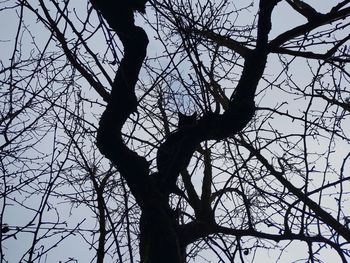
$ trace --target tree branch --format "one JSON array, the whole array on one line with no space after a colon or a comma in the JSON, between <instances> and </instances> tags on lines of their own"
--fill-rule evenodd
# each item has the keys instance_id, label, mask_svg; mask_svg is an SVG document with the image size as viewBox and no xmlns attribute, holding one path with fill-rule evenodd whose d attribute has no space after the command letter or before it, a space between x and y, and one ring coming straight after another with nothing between
<instances>
[{"instance_id":1,"label":"tree branch","mask_svg":"<svg viewBox=\"0 0 350 263\"><path fill-rule=\"evenodd\" d=\"M350 231L345 226L340 223L327 212L323 209L315 202L297 188L290 182L285 178L283 177L283 173L277 171L268 161L265 157L261 155L259 151L254 148L249 144L242 139L241 138L240 143L245 147L268 169L271 174L275 176L276 179L300 200L306 204L310 209L314 211L316 217L320 218L325 223L330 226L346 240L350 243Z\"/></svg>"},{"instance_id":2,"label":"tree branch","mask_svg":"<svg viewBox=\"0 0 350 263\"><path fill-rule=\"evenodd\" d=\"M331 11L328 13L320 16L317 20L313 20L306 23L302 25L296 27L281 34L274 39L270 41L269 46L270 50L281 46L288 41L298 36L304 35L305 34L323 25L333 22L337 20L347 18L350 14L350 7L344 9L334 12L336 11Z\"/></svg>"}]
</instances>

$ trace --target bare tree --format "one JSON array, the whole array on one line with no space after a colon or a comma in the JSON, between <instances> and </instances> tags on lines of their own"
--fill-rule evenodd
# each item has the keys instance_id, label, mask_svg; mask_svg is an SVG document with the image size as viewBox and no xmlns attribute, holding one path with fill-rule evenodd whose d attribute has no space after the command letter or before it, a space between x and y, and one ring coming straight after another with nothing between
<instances>
[{"instance_id":1,"label":"bare tree","mask_svg":"<svg viewBox=\"0 0 350 263\"><path fill-rule=\"evenodd\" d=\"M349 160L350 156L348 127L349 115L349 24L350 6L348 1L337 1L317 6L310 1L292 0L228 1L101 1L4 1L0 3L1 14L15 22L1 43L6 53L1 61L1 143L0 148L2 205L0 214L1 262L30 262L55 259L70 263L79 260L78 251L67 252L73 239L82 251L94 250L83 256L94 262L191 262L257 262L271 250L274 260L321 262L330 254L339 261L349 262ZM8 246L22 243L16 256ZM298 247L300 253L291 255L287 249L292 246Z\"/></svg>"}]
</instances>

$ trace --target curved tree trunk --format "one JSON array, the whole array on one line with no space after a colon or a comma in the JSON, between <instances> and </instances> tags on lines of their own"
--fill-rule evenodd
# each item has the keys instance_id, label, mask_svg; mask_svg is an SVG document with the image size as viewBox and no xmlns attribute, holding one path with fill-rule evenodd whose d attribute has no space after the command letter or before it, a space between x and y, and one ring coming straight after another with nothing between
<instances>
[{"instance_id":1,"label":"curved tree trunk","mask_svg":"<svg viewBox=\"0 0 350 263\"><path fill-rule=\"evenodd\" d=\"M175 216L172 212L166 199L156 189L149 177L149 165L145 158L139 156L124 144L121 133L121 129L129 115L136 111L137 103L135 92L135 87L142 64L145 57L148 40L147 36L143 29L134 25L134 10L142 10L142 6L136 6L136 1L96 0L91 2L118 35L124 46L124 54L115 77L107 107L101 118L97 136L97 145L101 152L116 165L120 173L126 180L142 211L140 226L140 251L142 263L170 262L179 263L184 262L182 250L177 237Z\"/></svg>"},{"instance_id":2,"label":"curved tree trunk","mask_svg":"<svg viewBox=\"0 0 350 263\"><path fill-rule=\"evenodd\" d=\"M267 44L267 35L270 30L270 17L273 7L278 1L262 1L260 18L258 28L258 40L256 49L248 52L240 81L232 97L227 110L222 114L207 113L194 125L185 129L179 129L166 139L161 147L165 151L158 151L161 160L172 159L153 176L149 176L149 167L146 159L138 155L127 147L122 140L121 129L126 120L131 113L136 111L137 103L135 92L135 87L142 64L145 57L148 40L147 36L142 28L135 26L133 12L137 10L142 11L141 1L107 0L91 0L93 5L101 14L115 31L124 45L124 56L120 64L112 87L112 91L106 109L101 118L97 136L97 145L100 151L117 166L120 173L126 180L130 189L142 211L140 226L140 246L141 262L146 263L156 263L161 262L180 263L185 262L185 253L186 245L213 232L215 221L214 215L210 212L198 221L181 227L177 225L175 213L171 210L168 200L170 192L176 188L176 180L179 174L187 165L196 148L200 142L211 139L220 140L240 132L252 118L255 112L254 99L257 84L263 73L265 67L267 56L266 48Z\"/></svg>"}]
</instances>

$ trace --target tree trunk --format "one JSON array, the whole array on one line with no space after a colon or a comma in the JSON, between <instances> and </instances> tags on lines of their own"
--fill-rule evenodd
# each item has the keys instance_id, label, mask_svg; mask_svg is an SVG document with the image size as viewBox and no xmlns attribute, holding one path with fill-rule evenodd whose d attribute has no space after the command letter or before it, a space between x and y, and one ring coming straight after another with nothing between
<instances>
[{"instance_id":1,"label":"tree trunk","mask_svg":"<svg viewBox=\"0 0 350 263\"><path fill-rule=\"evenodd\" d=\"M215 224L215 219L213 213L198 222L179 227L174 212L169 205L169 195L176 187L176 180L180 172L186 167L198 144L206 140L220 140L240 132L252 118L255 112L254 98L257 85L263 73L267 57L266 53L267 35L270 30L270 16L272 9L276 2L267 2L261 5L261 11L258 30L258 42L255 50L251 50L247 55L241 78L229 104L229 108L222 114L206 113L192 126L179 129L163 143L163 149L158 154L157 158L167 164L153 176L149 176L149 166L145 158L130 150L123 142L121 132L122 127L129 115L136 111L137 103L135 92L135 87L141 67L145 57L148 40L147 36L142 28L135 26L134 21L135 1L126 2L122 0L94 0L92 3L118 35L124 46L124 56L120 64L112 87L112 91L106 109L101 118L97 138L97 145L101 152L115 164L121 174L126 180L130 189L142 211L140 226L140 247L141 263L156 263L161 262L182 263L186 261L185 254L186 245L196 239L210 234ZM172 161L166 162L168 157Z\"/></svg>"},{"instance_id":2,"label":"tree trunk","mask_svg":"<svg viewBox=\"0 0 350 263\"><path fill-rule=\"evenodd\" d=\"M169 205L166 197L160 194L150 178L148 163L145 158L141 157L127 147L122 140L121 130L123 125L130 114L136 111L137 103L135 92L135 87L142 64L145 57L148 40L147 36L143 29L134 25L135 0L130 2L111 0L96 0L91 2L106 20L110 26L118 35L124 46L124 56L118 68L106 109L101 118L97 136L97 145L99 149L118 169L120 173L126 180L142 211L140 226L140 250L141 262L146 263L168 262L179 263L185 262L183 257L184 249L180 245L176 229L176 218ZM138 6L138 10L142 10L142 7Z\"/></svg>"}]
</instances>

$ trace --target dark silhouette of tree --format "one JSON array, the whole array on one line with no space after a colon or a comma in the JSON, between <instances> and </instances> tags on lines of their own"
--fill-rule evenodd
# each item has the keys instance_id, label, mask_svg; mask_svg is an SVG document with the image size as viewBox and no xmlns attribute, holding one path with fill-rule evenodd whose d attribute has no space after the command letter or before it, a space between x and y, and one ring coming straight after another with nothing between
<instances>
[{"instance_id":1,"label":"dark silhouette of tree","mask_svg":"<svg viewBox=\"0 0 350 263\"><path fill-rule=\"evenodd\" d=\"M0 216L1 261L10 260L5 246L22 238L30 238L18 260L25 262L38 262L69 242L78 233L93 250L92 261L101 262L187 262L194 259L204 262L206 256L218 262L253 262L270 249L287 254L287 242L306 245L304 252L294 256L293 260L305 259L313 263L323 258L324 251L333 251L342 262L349 261L349 178L346 172L349 167L349 136L346 122L349 118L349 61L348 36L350 8L348 1L336 1L325 11L307 1L295 0L267 0L253 1L247 5L228 1L153 1L135 0L39 1L2 2L0 6L1 13L16 15L17 29L10 42L11 53L10 62L1 61L1 134L2 208ZM33 21L42 26L39 32L30 31L30 25ZM13 207L27 216L23 220L14 217ZM62 260L74 263L74 256L64 255ZM286 9L291 18L277 18Z\"/></svg>"}]
</instances>

